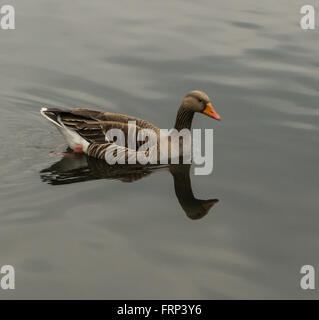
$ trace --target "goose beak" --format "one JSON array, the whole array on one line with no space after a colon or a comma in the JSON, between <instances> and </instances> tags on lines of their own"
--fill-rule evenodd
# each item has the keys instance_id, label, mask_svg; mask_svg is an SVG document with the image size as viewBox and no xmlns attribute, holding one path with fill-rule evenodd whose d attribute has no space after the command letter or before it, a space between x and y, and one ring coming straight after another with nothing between
<instances>
[{"instance_id":1,"label":"goose beak","mask_svg":"<svg viewBox=\"0 0 319 320\"><path fill-rule=\"evenodd\" d=\"M219 120L221 119L219 115L217 113L213 107L211 103L207 103L205 109L204 108L203 113L212 118L217 119L215 120Z\"/></svg>"}]
</instances>

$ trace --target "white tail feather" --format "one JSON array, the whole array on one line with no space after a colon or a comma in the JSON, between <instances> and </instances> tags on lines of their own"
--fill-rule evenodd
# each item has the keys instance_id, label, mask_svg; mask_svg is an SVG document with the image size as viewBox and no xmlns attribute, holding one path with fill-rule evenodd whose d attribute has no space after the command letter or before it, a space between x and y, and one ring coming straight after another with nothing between
<instances>
[{"instance_id":1,"label":"white tail feather","mask_svg":"<svg viewBox=\"0 0 319 320\"><path fill-rule=\"evenodd\" d=\"M46 108L42 108L40 111L43 116L48 120L54 124L61 133L66 141L70 148L74 150L79 144L83 147L83 151L87 154L87 149L89 145L89 142L82 137L75 131L67 128L63 123L59 115L57 117L57 121L56 121L48 116L45 112L49 110Z\"/></svg>"},{"instance_id":2,"label":"white tail feather","mask_svg":"<svg viewBox=\"0 0 319 320\"><path fill-rule=\"evenodd\" d=\"M89 142L79 135L77 132L67 128L63 123L61 120L60 116L58 116L58 121L61 126L61 127L58 128L61 133L64 137L66 141L71 149L75 149L76 146L81 145L82 145L83 149L83 150L86 154L89 143Z\"/></svg>"}]
</instances>

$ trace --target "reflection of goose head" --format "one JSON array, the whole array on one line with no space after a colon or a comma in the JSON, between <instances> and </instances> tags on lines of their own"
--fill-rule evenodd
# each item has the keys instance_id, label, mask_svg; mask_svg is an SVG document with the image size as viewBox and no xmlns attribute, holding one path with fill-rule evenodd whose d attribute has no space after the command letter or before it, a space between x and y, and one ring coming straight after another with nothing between
<instances>
[{"instance_id":1,"label":"reflection of goose head","mask_svg":"<svg viewBox=\"0 0 319 320\"><path fill-rule=\"evenodd\" d=\"M111 166L107 165L105 161L94 159L83 154L67 153L62 159L49 167L41 171L40 175L43 181L53 185L69 184L71 183L102 179L115 179L124 182L133 182L139 180L157 170L166 168L162 166L155 166L151 167L136 165L121 165ZM218 202L218 199L204 200L200 200L195 198L192 191L190 176L190 165L169 165L169 172L173 175L175 192L179 202L188 217L193 220L201 218L206 215L214 204Z\"/></svg>"},{"instance_id":2,"label":"reflection of goose head","mask_svg":"<svg viewBox=\"0 0 319 320\"><path fill-rule=\"evenodd\" d=\"M174 180L174 184L175 192L179 202L186 214L189 218L194 220L199 219L205 216L209 211L219 200L217 199L201 200L195 198L192 190L190 176L190 165L170 165L170 171L173 176Z\"/></svg>"}]
</instances>

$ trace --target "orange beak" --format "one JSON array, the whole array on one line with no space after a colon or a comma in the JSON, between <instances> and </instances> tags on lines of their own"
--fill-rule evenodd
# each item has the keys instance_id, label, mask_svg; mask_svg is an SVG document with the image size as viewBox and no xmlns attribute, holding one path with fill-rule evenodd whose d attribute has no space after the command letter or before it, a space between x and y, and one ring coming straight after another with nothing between
<instances>
[{"instance_id":1,"label":"orange beak","mask_svg":"<svg viewBox=\"0 0 319 320\"><path fill-rule=\"evenodd\" d=\"M203 113L212 118L217 119L215 120L219 120L221 119L219 115L217 113L213 107L211 103L207 103L205 109L204 108Z\"/></svg>"}]
</instances>

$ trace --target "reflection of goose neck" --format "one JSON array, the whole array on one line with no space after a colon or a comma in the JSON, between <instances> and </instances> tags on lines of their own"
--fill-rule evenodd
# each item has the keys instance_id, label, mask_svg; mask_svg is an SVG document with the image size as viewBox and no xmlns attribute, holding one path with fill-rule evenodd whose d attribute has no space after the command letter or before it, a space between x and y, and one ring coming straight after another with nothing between
<instances>
[{"instance_id":1,"label":"reflection of goose neck","mask_svg":"<svg viewBox=\"0 0 319 320\"><path fill-rule=\"evenodd\" d=\"M194 196L191 185L190 172L190 165L183 165L179 166L175 166L177 167L171 166L173 167L171 171L173 175L174 181L175 192L178 199L183 199L183 202L192 201L195 199Z\"/></svg>"},{"instance_id":2,"label":"reflection of goose neck","mask_svg":"<svg viewBox=\"0 0 319 320\"><path fill-rule=\"evenodd\" d=\"M206 200L196 199L194 196L191 185L190 172L190 165L172 165L170 168L170 172L172 173L174 180L174 184L175 192L179 202L186 214L190 219L199 219L206 215L214 204L218 202L218 199L212 199Z\"/></svg>"}]
</instances>

